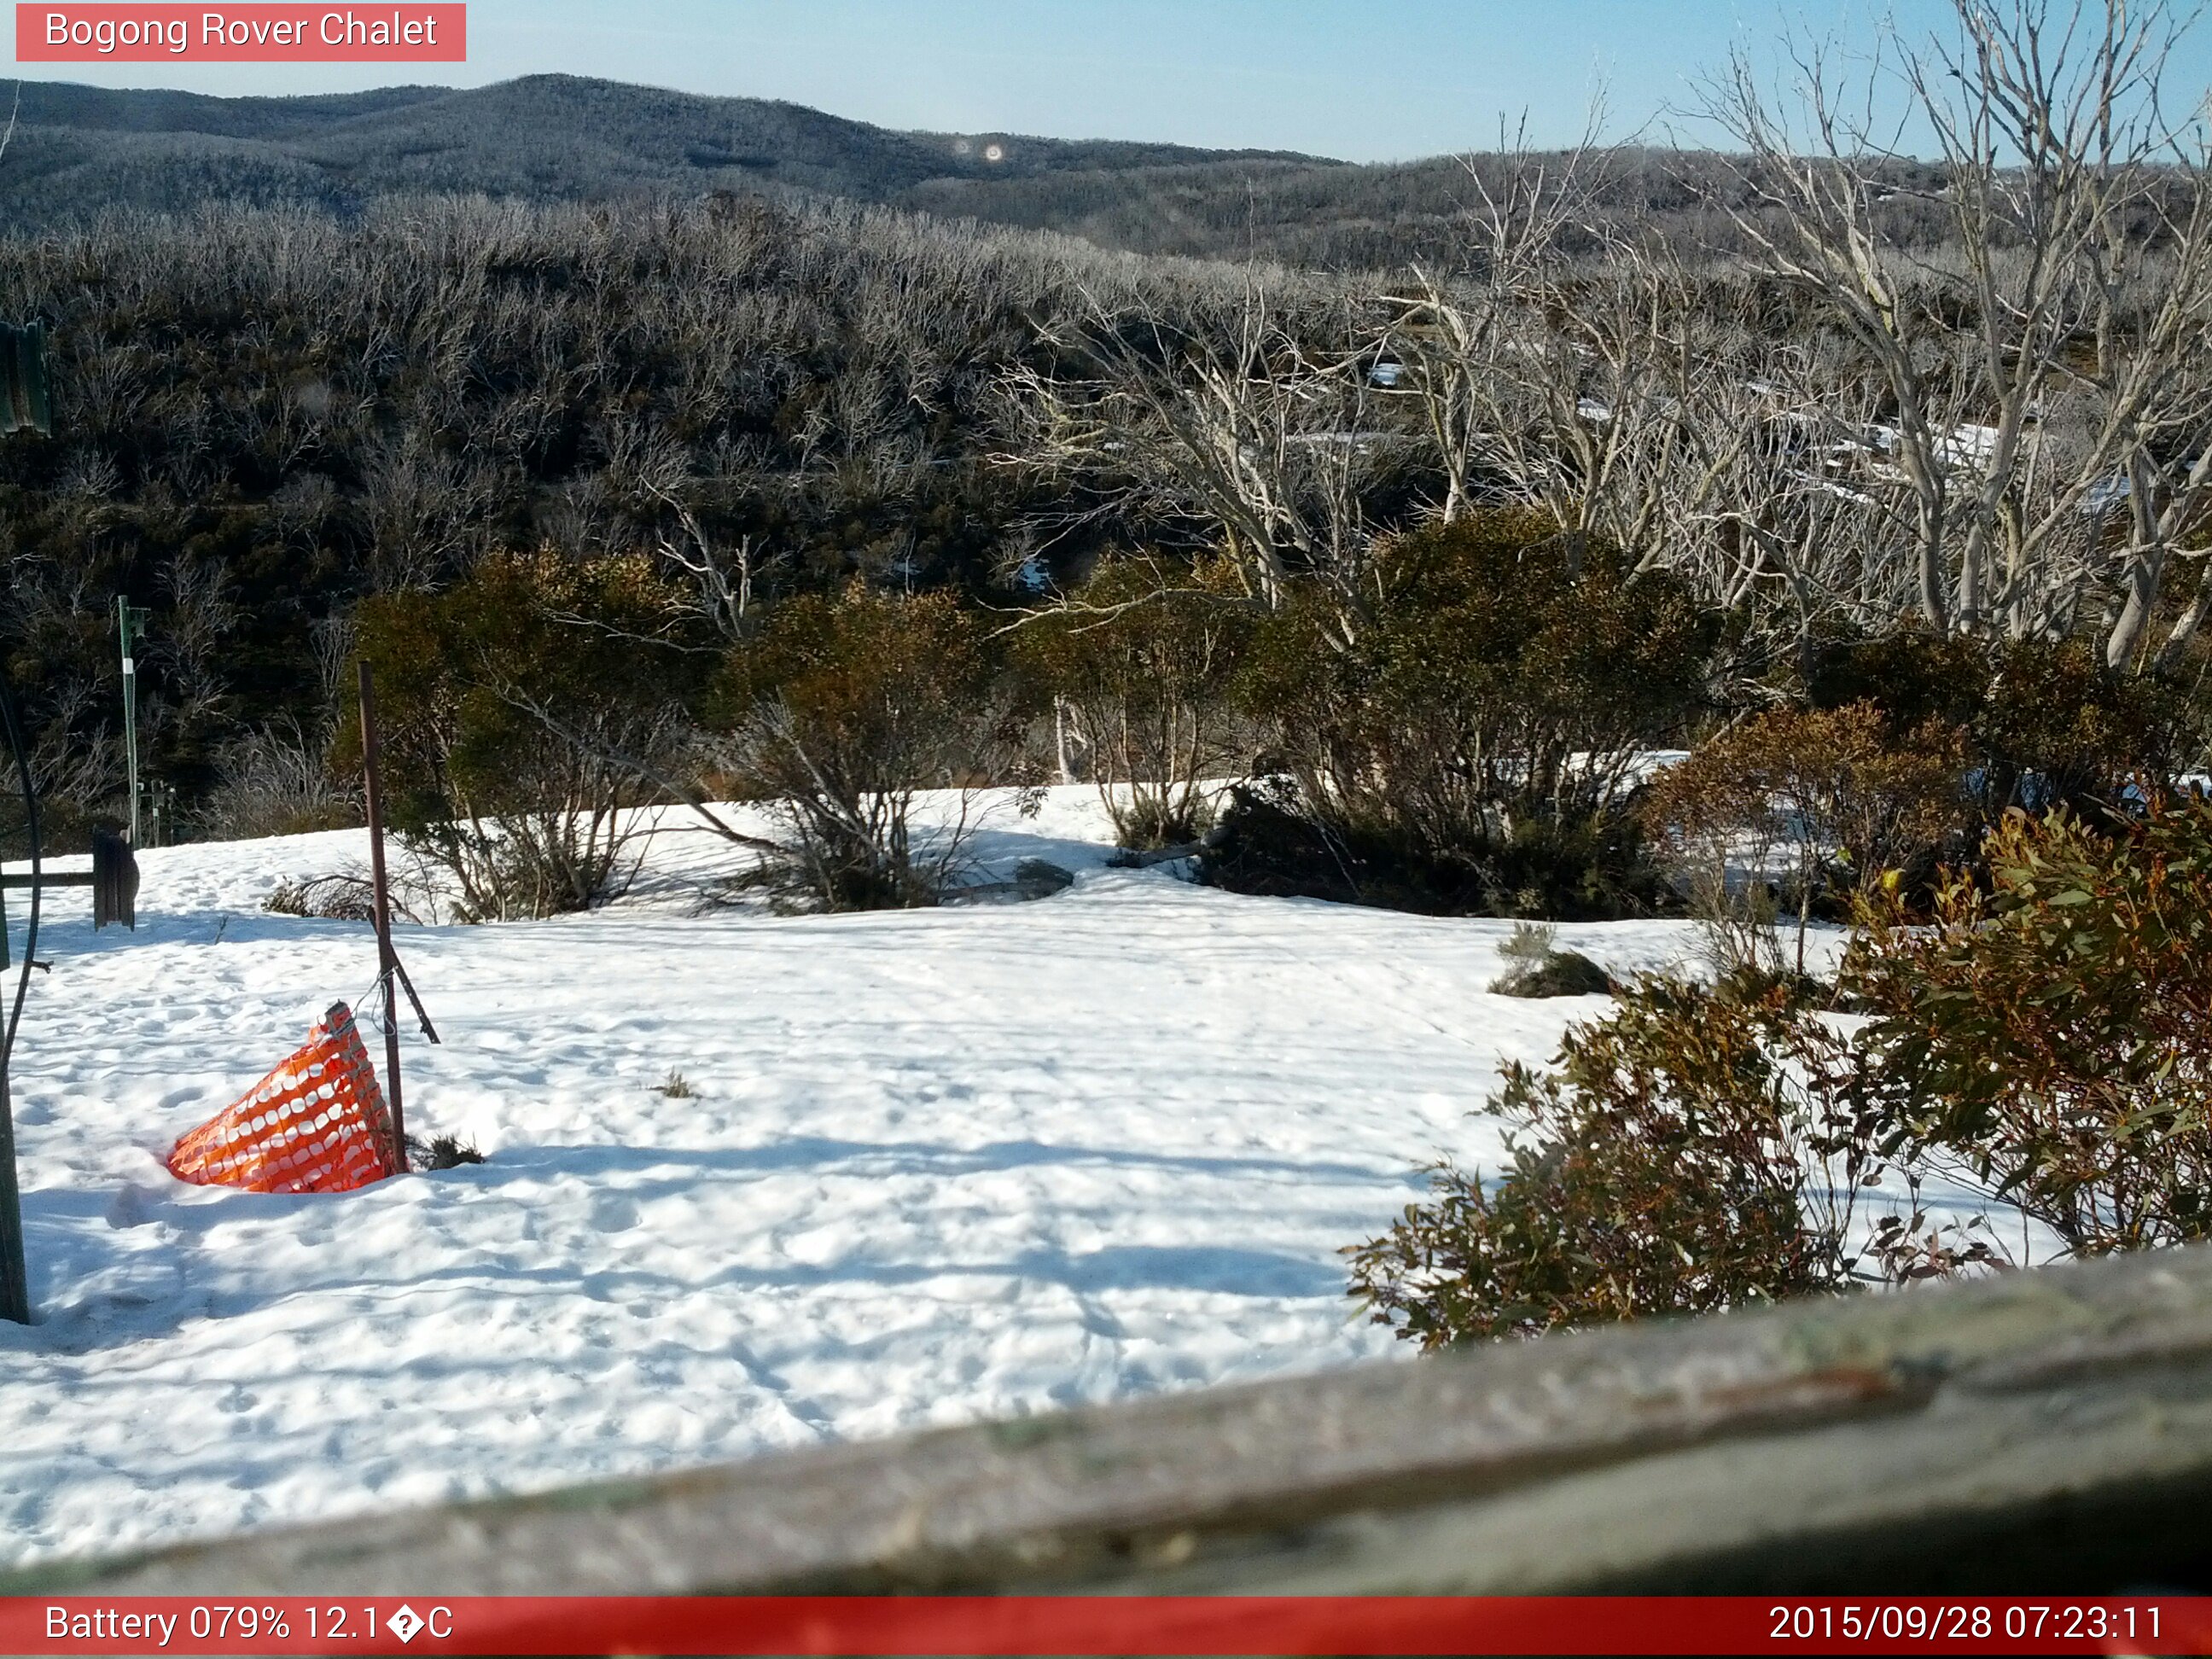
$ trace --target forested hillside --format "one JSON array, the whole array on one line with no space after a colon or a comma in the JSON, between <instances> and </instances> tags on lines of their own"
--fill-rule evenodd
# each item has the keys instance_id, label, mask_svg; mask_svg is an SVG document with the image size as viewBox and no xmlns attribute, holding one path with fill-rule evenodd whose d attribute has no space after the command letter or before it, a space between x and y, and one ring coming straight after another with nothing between
<instances>
[{"instance_id":1,"label":"forested hillside","mask_svg":"<svg viewBox=\"0 0 2212 1659\"><path fill-rule=\"evenodd\" d=\"M26 82L16 132L0 179L0 213L18 230L81 224L117 210L177 215L204 205L305 207L348 218L377 200L462 193L530 202L691 201L723 192L792 202L833 198L1078 236L1113 250L1351 271L1452 267L1467 257L1470 222L1528 159L1564 169L1569 157L1453 156L1368 167L1270 150L1212 151L1165 144L890 131L784 102L705 96L548 74L474 89L402 86L360 94L270 100ZM1726 210L1747 201L1727 161L1699 153L1630 147L1585 154L1575 163L1592 176L1591 222L1575 227L1586 249L1620 226L1658 227L1681 246L1740 252L1742 241ZM1890 229L1917 242L1940 241L1943 227L1911 193L1935 174L1907 164L1891 167Z\"/></svg>"},{"instance_id":2,"label":"forested hillside","mask_svg":"<svg viewBox=\"0 0 2212 1659\"><path fill-rule=\"evenodd\" d=\"M1054 140L1002 134L896 133L786 102L702 96L568 76L542 75L478 88L397 87L364 94L292 98L222 98L160 90L110 90L61 83L26 82L7 168L0 173L0 215L15 226L75 222L116 207L177 212L205 204L314 206L346 214L380 198L433 192L475 193L542 202L794 190L872 202L892 200L927 182L1194 166L1334 167L1275 152L1227 153L1152 144Z\"/></svg>"},{"instance_id":3,"label":"forested hillside","mask_svg":"<svg viewBox=\"0 0 2212 1659\"><path fill-rule=\"evenodd\" d=\"M88 809L120 789L113 603L122 594L155 612L142 666L142 732L154 773L197 800L226 745L276 720L315 727L326 715L354 603L369 592L442 586L491 550L743 556L752 603L860 576L895 587L1018 597L1043 566L1020 568L1060 503L1057 485L991 459L1000 437L997 382L1016 363L1050 363L1039 329L1086 295L1175 311L1241 289L1236 271L1105 254L1071 240L943 225L883 209L736 199L675 208L493 205L474 198L378 204L349 223L306 210L208 210L184 222L112 217L98 228L14 241L0 267L0 317L45 319L54 337L55 434L0 445L0 547L13 593L0 625L11 672L31 703L57 810ZM1052 527L1048 558L1065 563L1131 527L1127 514Z\"/></svg>"}]
</instances>

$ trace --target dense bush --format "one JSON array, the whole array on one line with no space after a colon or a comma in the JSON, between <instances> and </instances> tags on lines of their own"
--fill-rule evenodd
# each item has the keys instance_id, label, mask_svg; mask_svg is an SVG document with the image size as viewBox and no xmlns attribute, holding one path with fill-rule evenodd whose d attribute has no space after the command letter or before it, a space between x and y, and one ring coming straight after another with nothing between
<instances>
[{"instance_id":1,"label":"dense bush","mask_svg":"<svg viewBox=\"0 0 2212 1659\"><path fill-rule=\"evenodd\" d=\"M1347 621L1340 608L1303 592L1261 630L1242 689L1253 715L1269 722L1285 781L1236 797L1206 866L1210 879L1244 890L1303 893L1445 912L1588 918L1636 912L1661 896L1629 807L1644 748L1673 736L1699 705L1717 622L1668 576L1650 572L1634 581L1619 553L1523 510L1491 510L1388 541L1377 551L1364 615Z\"/></svg>"},{"instance_id":2,"label":"dense bush","mask_svg":"<svg viewBox=\"0 0 2212 1659\"><path fill-rule=\"evenodd\" d=\"M659 794L650 781L675 764L684 735L684 699L704 659L685 642L686 612L644 560L628 557L576 563L544 553L488 556L466 579L436 594L412 592L376 596L360 608L357 653L374 672L392 825L405 843L443 872L456 887L455 915L465 921L508 920L587 908L621 891L634 871L637 826L624 810ZM342 726L337 763L358 769L358 728Z\"/></svg>"},{"instance_id":3,"label":"dense bush","mask_svg":"<svg viewBox=\"0 0 2212 1659\"><path fill-rule=\"evenodd\" d=\"M993 666L976 620L945 593L907 597L854 584L836 597L801 595L778 605L757 638L733 649L725 664L717 698L732 738L734 774L768 803L782 824L781 852L769 855L754 880L787 906L839 910L933 905L957 873L967 842L964 813L950 824L921 830L914 823L916 794L926 789L960 789L985 781L1011 732Z\"/></svg>"},{"instance_id":4,"label":"dense bush","mask_svg":"<svg viewBox=\"0 0 2212 1659\"><path fill-rule=\"evenodd\" d=\"M1767 884L1778 878L1798 923L1794 971L1805 971L1806 926L1814 913L1847 914L1850 896L1867 890L1887 872L1907 870L1925 877L1966 822L1967 784L1964 733L1934 717L1899 735L1872 702L1830 709L1768 711L1717 737L1659 774L1643 809L1694 913L1705 921L1719 968L1772 972L1782 967L1771 933L1777 905Z\"/></svg>"},{"instance_id":5,"label":"dense bush","mask_svg":"<svg viewBox=\"0 0 2212 1659\"><path fill-rule=\"evenodd\" d=\"M1570 1030L1552 1073L1513 1065L1490 1108L1508 1121L1510 1165L1492 1186L1447 1165L1434 1171L1431 1200L1411 1206L1388 1233L1350 1250L1352 1292L1380 1322L1425 1347L1668 1313L1694 1313L1844 1287L1858 1267L1849 1251L1852 1206L1864 1179L1875 1174L1875 1120L1850 1045L1778 993L1755 1002L1719 998L1684 982L1653 981L1629 992L1613 1017Z\"/></svg>"},{"instance_id":6,"label":"dense bush","mask_svg":"<svg viewBox=\"0 0 2212 1659\"><path fill-rule=\"evenodd\" d=\"M1954 872L1937 891L1932 923L1921 923L1886 895L1863 907L1863 929L1847 967L1846 985L1876 1014L1865 1039L1882 1057L1900 1143L1957 1155L2081 1255L2171 1243L2212 1235L2212 805L2195 800L2155 805L2139 821L2102 830L2062 810L2043 817L2011 813L1984 846L1987 884Z\"/></svg>"},{"instance_id":7,"label":"dense bush","mask_svg":"<svg viewBox=\"0 0 2212 1659\"><path fill-rule=\"evenodd\" d=\"M1838 987L1863 1022L1849 1035L1787 985L1743 994L1657 981L1628 992L1615 1016L1569 1030L1554 1073L1513 1068L1493 1108L1512 1124L1511 1165L1493 1185L1440 1168L1432 1196L1382 1236L1352 1249L1352 1291L1383 1322L1425 1346L1846 1287L1859 1279L1900 1282L2010 1262L1984 1218L1931 1224L1918 1199L1929 1171L1963 1173L2081 1256L2212 1237L2212 801L2152 801L2138 818L2100 830L2066 811L2009 814L1982 848L1980 872L1946 872L1928 912L1908 908L1896 872L1857 898L1859 927ZM1902 1178L1911 1200L1856 1235L1850 1211L1885 1167Z\"/></svg>"},{"instance_id":8,"label":"dense bush","mask_svg":"<svg viewBox=\"0 0 2212 1659\"><path fill-rule=\"evenodd\" d=\"M1963 732L1972 795L1983 826L1993 825L2011 807L2038 811L2062 804L2077 813L2102 814L2140 783L2164 784L2197 758L2202 740L2183 688L2158 678L2108 672L2084 641L1993 641L1963 635L1941 636L1911 629L1861 640L1830 643L1816 651L1807 688L1816 708L1835 709L1863 701L1879 708L1900 734L1935 724Z\"/></svg>"},{"instance_id":9,"label":"dense bush","mask_svg":"<svg viewBox=\"0 0 2212 1659\"><path fill-rule=\"evenodd\" d=\"M1142 849L1190 843L1206 826L1209 806L1202 786L1237 759L1230 692L1255 619L1226 562L1209 560L1182 567L1150 555L1108 561L1067 602L1038 614L1018 635L1017 655L1023 670L1063 716L1071 714L1085 771L1096 781L1122 847Z\"/></svg>"}]
</instances>

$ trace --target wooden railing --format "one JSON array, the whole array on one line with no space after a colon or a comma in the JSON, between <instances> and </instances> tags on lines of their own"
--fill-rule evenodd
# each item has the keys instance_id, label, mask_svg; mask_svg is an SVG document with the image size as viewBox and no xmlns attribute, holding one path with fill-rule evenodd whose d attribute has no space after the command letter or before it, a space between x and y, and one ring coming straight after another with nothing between
<instances>
[{"instance_id":1,"label":"wooden railing","mask_svg":"<svg viewBox=\"0 0 2212 1659\"><path fill-rule=\"evenodd\" d=\"M116 1593L477 1594L1128 1589L1163 1591L1518 1592L2187 1589L2212 1583L2212 1251L2192 1249L1906 1292L1813 1302L1694 1322L1662 1322L772 1457L622 1483L243 1537L120 1561L53 1565L16 1575L0 1589Z\"/></svg>"}]
</instances>

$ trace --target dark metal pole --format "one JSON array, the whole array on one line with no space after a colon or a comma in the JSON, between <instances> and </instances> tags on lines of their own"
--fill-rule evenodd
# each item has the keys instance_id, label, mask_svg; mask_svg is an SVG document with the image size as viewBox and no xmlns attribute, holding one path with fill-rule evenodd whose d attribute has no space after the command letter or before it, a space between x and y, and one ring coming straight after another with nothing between
<instances>
[{"instance_id":1,"label":"dark metal pole","mask_svg":"<svg viewBox=\"0 0 2212 1659\"><path fill-rule=\"evenodd\" d=\"M0 1319L27 1326L31 1321L9 1074L14 1044L36 951L40 918L39 878L42 872L41 834L36 793L29 766L20 714L9 687L0 680L0 723L22 782L31 883L24 955L11 1005L0 1011Z\"/></svg>"},{"instance_id":2,"label":"dark metal pole","mask_svg":"<svg viewBox=\"0 0 2212 1659\"><path fill-rule=\"evenodd\" d=\"M396 1012L397 957L391 940L390 914L380 804L379 773L380 750L370 666L364 659L358 665L359 697L362 732L366 809L371 849L374 924L379 950L387 1065L386 1091L398 1169L408 1168Z\"/></svg>"}]
</instances>

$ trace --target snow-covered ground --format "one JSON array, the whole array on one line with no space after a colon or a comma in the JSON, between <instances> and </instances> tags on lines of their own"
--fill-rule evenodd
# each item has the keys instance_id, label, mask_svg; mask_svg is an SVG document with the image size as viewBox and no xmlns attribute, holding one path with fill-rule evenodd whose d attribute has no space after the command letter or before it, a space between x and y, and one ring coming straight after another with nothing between
<instances>
[{"instance_id":1,"label":"snow-covered ground","mask_svg":"<svg viewBox=\"0 0 2212 1659\"><path fill-rule=\"evenodd\" d=\"M260 902L282 877L328 873L366 859L358 832L147 852L137 932L92 933L82 890L53 900L15 1067L34 1328L0 1325L0 1561L13 1563L744 1455L782 1447L1323 1366L1403 1351L1346 1300L1339 1248L1376 1233L1423 1187L1417 1166L1441 1154L1492 1162L1497 1127L1474 1116L1505 1058L1541 1060L1601 999L1521 1001L1487 994L1507 925L1231 896L1154 872L1105 868L1109 835L1092 794L1072 788L1024 820L1000 799L976 850L994 872L1039 855L1077 871L1076 885L1045 901L884 915L787 919L702 904L723 844L680 828L660 836L633 895L594 915L476 927L403 927L398 943L445 1044L405 1035L409 1127L474 1138L489 1161L334 1197L270 1197L175 1182L161 1161L173 1139L228 1103L295 1046L331 1000L366 1000L374 957L367 926L266 915ZM1619 974L1679 963L1694 950L1684 924L1563 927L1560 939ZM688 1099L656 1091L672 1068L696 1091Z\"/></svg>"}]
</instances>

